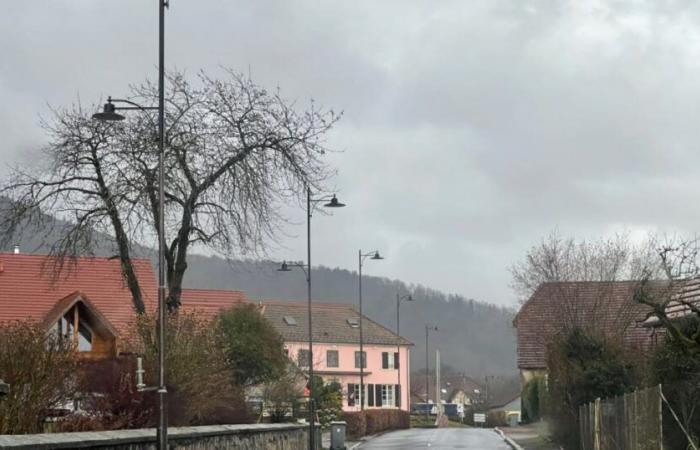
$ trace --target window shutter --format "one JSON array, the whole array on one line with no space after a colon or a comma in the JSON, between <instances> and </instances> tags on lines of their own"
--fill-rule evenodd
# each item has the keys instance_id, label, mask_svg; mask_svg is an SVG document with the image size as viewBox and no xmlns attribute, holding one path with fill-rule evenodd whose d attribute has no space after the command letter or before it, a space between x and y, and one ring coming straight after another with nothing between
<instances>
[{"instance_id":1,"label":"window shutter","mask_svg":"<svg viewBox=\"0 0 700 450\"><path fill-rule=\"evenodd\" d=\"M375 386L376 390L376 394L377 402L376 401L377 406L383 406L382 399L382 385L378 384L376 385Z\"/></svg>"},{"instance_id":2,"label":"window shutter","mask_svg":"<svg viewBox=\"0 0 700 450\"><path fill-rule=\"evenodd\" d=\"M388 367L388 353L386 352L382 352L382 367L383 369L387 369Z\"/></svg>"},{"instance_id":3,"label":"window shutter","mask_svg":"<svg viewBox=\"0 0 700 450\"><path fill-rule=\"evenodd\" d=\"M370 406L374 406L375 401L374 396L374 386L373 384L369 384L368 386L367 384L368 390L368 401L367 405ZM381 394L379 397L379 402L381 399Z\"/></svg>"},{"instance_id":4,"label":"window shutter","mask_svg":"<svg viewBox=\"0 0 700 450\"><path fill-rule=\"evenodd\" d=\"M347 402L348 406L354 406L355 404L355 388L354 384L348 384L348 388L347 389L348 393Z\"/></svg>"},{"instance_id":5,"label":"window shutter","mask_svg":"<svg viewBox=\"0 0 700 450\"><path fill-rule=\"evenodd\" d=\"M401 386L397 384L396 386L395 384L395 406L400 408L401 406Z\"/></svg>"},{"instance_id":6,"label":"window shutter","mask_svg":"<svg viewBox=\"0 0 700 450\"><path fill-rule=\"evenodd\" d=\"M399 354L398 352L394 352L394 367L395 369L399 369Z\"/></svg>"}]
</instances>

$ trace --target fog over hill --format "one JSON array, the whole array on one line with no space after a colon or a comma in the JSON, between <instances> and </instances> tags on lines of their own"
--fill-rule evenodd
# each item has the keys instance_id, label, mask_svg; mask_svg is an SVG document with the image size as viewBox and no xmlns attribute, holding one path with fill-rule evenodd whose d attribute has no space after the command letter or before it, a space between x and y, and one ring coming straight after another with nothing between
<instances>
[{"instance_id":1,"label":"fog over hill","mask_svg":"<svg viewBox=\"0 0 700 450\"><path fill-rule=\"evenodd\" d=\"M439 331L430 333L430 348L440 348L442 362L474 377L486 375L510 375L516 372L515 337L512 321L515 311L455 295L451 295L426 287L380 277L363 275L363 309L366 315L392 330L396 329L396 294L413 293L415 301L401 303L401 334L415 344L411 352L411 370L419 370L425 367L425 325L438 325ZM273 299L302 301L306 299L306 282L303 272L297 268L291 272L277 272L278 265L270 262L250 261L227 261L218 257L191 255L185 281L186 287L243 290L251 300ZM358 304L358 272L314 266L312 294L314 301ZM41 232L29 232L8 242L0 251L10 251L16 243L23 252L46 253L50 247L46 244L57 238L61 228L60 224L44 239ZM104 237L104 244L99 245L97 253L103 255L114 254L108 239ZM134 253L153 258L153 251L138 246ZM431 368L435 357L431 356Z\"/></svg>"}]
</instances>

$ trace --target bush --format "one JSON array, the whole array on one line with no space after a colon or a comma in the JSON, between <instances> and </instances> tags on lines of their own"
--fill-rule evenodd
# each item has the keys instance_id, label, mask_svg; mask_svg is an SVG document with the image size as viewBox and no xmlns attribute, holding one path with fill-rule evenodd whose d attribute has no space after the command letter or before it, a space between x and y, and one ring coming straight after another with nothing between
<instances>
[{"instance_id":1,"label":"bush","mask_svg":"<svg viewBox=\"0 0 700 450\"><path fill-rule=\"evenodd\" d=\"M246 408L242 388L234 383L218 330L209 321L201 319L194 313L179 311L168 315L168 323L166 337L166 379L168 390L168 406L169 422L171 426L177 426L250 422L252 418ZM156 316L145 314L139 317L134 327L130 343L130 350L144 357L145 383L152 386L157 385L157 346L155 330Z\"/></svg>"},{"instance_id":2,"label":"bush","mask_svg":"<svg viewBox=\"0 0 700 450\"><path fill-rule=\"evenodd\" d=\"M700 353L692 353L682 344L678 340L668 337L655 350L651 360L649 380L650 384L662 384L664 394L686 430L697 439L700 434L700 416L697 412L697 406L700 402ZM672 450L688 448L688 442L684 434L666 406L664 406L663 426L664 432L664 448ZM678 327L685 336L692 336L700 325L700 321L696 317L679 322Z\"/></svg>"},{"instance_id":3,"label":"bush","mask_svg":"<svg viewBox=\"0 0 700 450\"><path fill-rule=\"evenodd\" d=\"M349 439L357 439L362 437L366 435L367 427L366 417L364 412L344 412L342 415L343 420L346 422L346 433Z\"/></svg>"},{"instance_id":4,"label":"bush","mask_svg":"<svg viewBox=\"0 0 700 450\"><path fill-rule=\"evenodd\" d=\"M621 395L631 390L637 383L636 369L632 362L633 355L625 354L619 344L581 328L575 328L552 342L547 349L547 365L549 372L549 386L547 412L553 426L553 439L567 448L578 448L579 431L578 422L578 409L581 404L600 398L607 398Z\"/></svg>"},{"instance_id":5,"label":"bush","mask_svg":"<svg viewBox=\"0 0 700 450\"><path fill-rule=\"evenodd\" d=\"M53 333L47 333L45 328L38 322L19 322L5 323L0 328L0 378L11 385L10 394L0 400L0 434L21 434L42 432L45 418L53 414L67 400L74 399L77 389L76 371L77 361L71 341L59 337Z\"/></svg>"},{"instance_id":6,"label":"bush","mask_svg":"<svg viewBox=\"0 0 700 450\"><path fill-rule=\"evenodd\" d=\"M406 429L410 428L410 414L406 411L394 409L369 409L362 412L347 412L342 415L347 424L347 433L350 438L358 438L367 435L375 434L384 431L398 429Z\"/></svg>"},{"instance_id":7,"label":"bush","mask_svg":"<svg viewBox=\"0 0 700 450\"><path fill-rule=\"evenodd\" d=\"M527 423L531 422L535 422L539 420L543 414L546 406L546 400L547 390L544 376L536 376L530 380L523 386L522 393L522 421Z\"/></svg>"}]
</instances>

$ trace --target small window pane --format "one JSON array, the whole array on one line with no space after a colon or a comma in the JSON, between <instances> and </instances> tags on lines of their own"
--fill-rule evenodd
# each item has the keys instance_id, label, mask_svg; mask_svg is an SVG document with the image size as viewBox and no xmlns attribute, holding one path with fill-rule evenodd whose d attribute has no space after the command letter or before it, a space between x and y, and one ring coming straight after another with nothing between
<instances>
[{"instance_id":1,"label":"small window pane","mask_svg":"<svg viewBox=\"0 0 700 450\"><path fill-rule=\"evenodd\" d=\"M337 350L327 350L327 355L326 359L327 367L331 368L335 368L339 367L339 355Z\"/></svg>"},{"instance_id":2,"label":"small window pane","mask_svg":"<svg viewBox=\"0 0 700 450\"><path fill-rule=\"evenodd\" d=\"M297 361L299 366L302 367L309 367L310 357L309 350L305 349L299 349L297 355Z\"/></svg>"},{"instance_id":3,"label":"small window pane","mask_svg":"<svg viewBox=\"0 0 700 450\"><path fill-rule=\"evenodd\" d=\"M355 355L355 368L361 368L360 363L360 352L356 350ZM366 368L367 367L366 352L362 352L362 368Z\"/></svg>"}]
</instances>

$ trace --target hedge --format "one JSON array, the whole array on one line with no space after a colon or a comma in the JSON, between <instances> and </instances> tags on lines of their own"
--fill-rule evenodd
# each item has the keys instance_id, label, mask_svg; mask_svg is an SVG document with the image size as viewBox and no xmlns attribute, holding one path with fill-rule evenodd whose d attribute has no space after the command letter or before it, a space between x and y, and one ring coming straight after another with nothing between
<instances>
[{"instance_id":1,"label":"hedge","mask_svg":"<svg viewBox=\"0 0 700 450\"><path fill-rule=\"evenodd\" d=\"M347 424L346 432L349 438L358 438L367 435L375 434L386 430L403 429L410 428L410 414L406 411L394 409L369 409L361 412L343 412L343 419Z\"/></svg>"}]
</instances>

